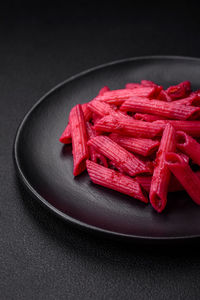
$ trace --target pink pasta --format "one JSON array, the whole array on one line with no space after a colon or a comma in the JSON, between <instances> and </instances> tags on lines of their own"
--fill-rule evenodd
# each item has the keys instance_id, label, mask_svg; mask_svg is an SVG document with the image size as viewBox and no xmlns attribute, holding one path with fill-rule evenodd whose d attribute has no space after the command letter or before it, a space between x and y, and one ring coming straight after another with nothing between
<instances>
[{"instance_id":1,"label":"pink pasta","mask_svg":"<svg viewBox=\"0 0 200 300\"><path fill-rule=\"evenodd\" d=\"M185 81L164 90L162 86L150 80L142 80L140 82L127 83L123 89L110 90L106 85L102 88L94 99L86 103L73 106L69 116L69 122L60 138L60 142L66 144L72 143L74 168L73 172L74 176L81 174L86 168L90 178L93 183L115 190L146 203L150 202L152 208L159 213L163 212L167 204L168 193L186 190L194 202L200 205L200 90L192 91L190 81Z\"/></svg>"},{"instance_id":2,"label":"pink pasta","mask_svg":"<svg viewBox=\"0 0 200 300\"><path fill-rule=\"evenodd\" d=\"M164 102L157 100L150 100L146 98L142 98L142 100L139 99L135 97L124 102L120 108L120 110L125 111L154 114L156 115L165 117L170 119L185 120L190 119L188 120L197 119L200 115L200 108L196 107L189 106L187 107L184 105L179 105L171 103Z\"/></svg>"},{"instance_id":3,"label":"pink pasta","mask_svg":"<svg viewBox=\"0 0 200 300\"><path fill-rule=\"evenodd\" d=\"M89 150L90 158L92 161L97 163L97 162L101 164L106 167L108 167L108 163L106 157L96 151L93 146L89 146ZM88 122L87 121L86 125L88 137L88 139L90 139L96 136L96 134L93 128L92 129L92 125Z\"/></svg>"},{"instance_id":4,"label":"pink pasta","mask_svg":"<svg viewBox=\"0 0 200 300\"><path fill-rule=\"evenodd\" d=\"M164 128L165 127L167 123L169 123L174 127L176 131L183 131L188 134L192 136L193 137L200 137L200 121L186 121L168 120L162 120L153 122L154 124L155 125L160 126Z\"/></svg>"},{"instance_id":5,"label":"pink pasta","mask_svg":"<svg viewBox=\"0 0 200 300\"><path fill-rule=\"evenodd\" d=\"M152 138L156 136L161 135L165 125L161 124L161 125L156 124L142 121L135 120L131 118L124 116L117 116L109 115L105 117L104 117L98 121L95 125L95 130L96 130L100 132L114 132L123 135L131 136L139 138Z\"/></svg>"},{"instance_id":6,"label":"pink pasta","mask_svg":"<svg viewBox=\"0 0 200 300\"><path fill-rule=\"evenodd\" d=\"M66 144L71 144L72 141L71 136L71 131L69 123L68 123L66 127L59 140L60 140L61 143ZM81 105L82 107L83 112L85 120L85 121L89 121L91 119L92 115L91 111L88 107L88 103L85 103Z\"/></svg>"},{"instance_id":7,"label":"pink pasta","mask_svg":"<svg viewBox=\"0 0 200 300\"><path fill-rule=\"evenodd\" d=\"M168 119L166 117L150 114L145 114L139 113L135 113L134 118L134 119L139 120L145 121L148 122L153 122L159 120L164 120Z\"/></svg>"},{"instance_id":8,"label":"pink pasta","mask_svg":"<svg viewBox=\"0 0 200 300\"><path fill-rule=\"evenodd\" d=\"M165 158L167 166L174 175L179 181L184 188L196 204L200 205L200 179L197 175L197 174L193 172L189 165L184 161L182 157L175 153L169 153L166 153Z\"/></svg>"},{"instance_id":9,"label":"pink pasta","mask_svg":"<svg viewBox=\"0 0 200 300\"><path fill-rule=\"evenodd\" d=\"M105 156L110 160L114 162L115 164L123 169L125 173L131 176L134 176L138 174L145 173L150 173L150 171L142 161L137 158L131 153L110 139L109 137L105 136L99 136L92 138L88 143L89 146L93 146L97 151Z\"/></svg>"},{"instance_id":10,"label":"pink pasta","mask_svg":"<svg viewBox=\"0 0 200 300\"><path fill-rule=\"evenodd\" d=\"M84 171L86 167L85 163L89 156L88 148L87 143L87 133L84 115L83 113L82 106L79 104L72 108L72 109L69 116L69 121L71 132L72 140L73 156L74 168L73 173L75 177Z\"/></svg>"},{"instance_id":11,"label":"pink pasta","mask_svg":"<svg viewBox=\"0 0 200 300\"><path fill-rule=\"evenodd\" d=\"M142 88L130 89L125 89L110 91L104 93L103 96L99 96L94 99L97 100L104 101L109 104L121 105L123 102L131 97L135 96L146 97L150 97L154 94L155 90L155 87L140 87Z\"/></svg>"},{"instance_id":12,"label":"pink pasta","mask_svg":"<svg viewBox=\"0 0 200 300\"><path fill-rule=\"evenodd\" d=\"M114 141L129 151L139 154L143 156L149 156L156 152L159 146L159 141L155 141L151 139L146 139L129 137L120 135L113 133L109 136L113 141Z\"/></svg>"},{"instance_id":13,"label":"pink pasta","mask_svg":"<svg viewBox=\"0 0 200 300\"><path fill-rule=\"evenodd\" d=\"M100 96L104 95L104 93L110 90L108 86L104 86L104 87L100 89L98 96Z\"/></svg>"},{"instance_id":14,"label":"pink pasta","mask_svg":"<svg viewBox=\"0 0 200 300\"><path fill-rule=\"evenodd\" d=\"M192 159L196 164L200 165L200 144L194 139L182 131L178 131L176 134L176 144L178 149L180 150Z\"/></svg>"},{"instance_id":15,"label":"pink pasta","mask_svg":"<svg viewBox=\"0 0 200 300\"><path fill-rule=\"evenodd\" d=\"M169 124L167 124L164 130L163 134L157 154L156 159L156 166L154 170L150 189L150 201L152 205L156 211L161 212L165 207L167 202L168 184L169 186L170 177L170 173L168 168L165 162L165 156L166 152L168 152L175 151L176 145L175 135L175 131L173 127Z\"/></svg>"},{"instance_id":16,"label":"pink pasta","mask_svg":"<svg viewBox=\"0 0 200 300\"><path fill-rule=\"evenodd\" d=\"M137 181L131 178L113 170L106 168L88 160L87 159L86 165L87 163L87 170L90 177L93 183L112 189L128 195L145 203L148 203L148 199L146 195Z\"/></svg>"}]
</instances>

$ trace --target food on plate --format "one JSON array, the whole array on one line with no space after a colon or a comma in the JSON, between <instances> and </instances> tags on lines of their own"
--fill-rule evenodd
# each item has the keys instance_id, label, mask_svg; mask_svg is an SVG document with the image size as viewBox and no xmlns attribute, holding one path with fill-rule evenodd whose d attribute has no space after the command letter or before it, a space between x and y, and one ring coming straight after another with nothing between
<instances>
[{"instance_id":1,"label":"food on plate","mask_svg":"<svg viewBox=\"0 0 200 300\"><path fill-rule=\"evenodd\" d=\"M166 208L168 193L185 190L196 204L200 205L200 161L200 90L192 91L190 81L185 81L165 89L160 85L148 80L143 80L139 83L127 83L123 89L111 90L106 86L101 89L95 98L83 104L77 104L71 110L68 123L60 138L60 142L64 144L72 144L74 168L73 172L74 176L79 176L86 168L92 182L128 195L145 203L149 203L159 214Z\"/></svg>"}]
</instances>

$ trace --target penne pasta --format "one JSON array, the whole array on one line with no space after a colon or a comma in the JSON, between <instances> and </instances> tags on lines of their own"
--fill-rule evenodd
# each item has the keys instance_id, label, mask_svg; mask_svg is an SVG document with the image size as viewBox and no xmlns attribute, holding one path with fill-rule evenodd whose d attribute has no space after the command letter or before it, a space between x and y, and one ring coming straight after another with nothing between
<instances>
[{"instance_id":1,"label":"penne pasta","mask_svg":"<svg viewBox=\"0 0 200 300\"><path fill-rule=\"evenodd\" d=\"M200 108L191 106L179 105L171 103L169 103L157 100L150 100L146 98L142 98L142 100L137 99L139 98L133 97L135 98L129 98L131 99L125 101L120 108L121 111L126 111L144 113L152 114L165 117L170 119L185 120L192 120L196 119L200 117Z\"/></svg>"},{"instance_id":2,"label":"penne pasta","mask_svg":"<svg viewBox=\"0 0 200 300\"><path fill-rule=\"evenodd\" d=\"M190 167L184 160L181 156L176 153L167 152L165 156L166 165L178 180L196 204L200 205L200 179L196 173L192 171Z\"/></svg>"},{"instance_id":3,"label":"penne pasta","mask_svg":"<svg viewBox=\"0 0 200 300\"><path fill-rule=\"evenodd\" d=\"M167 124L163 132L162 138L160 144L156 157L156 165L154 169L150 190L150 202L154 209L158 212L162 212L166 205L167 201L168 185L169 185L170 177L170 172L165 162L165 153L175 151L176 147L175 132L174 128L169 124Z\"/></svg>"},{"instance_id":4,"label":"penne pasta","mask_svg":"<svg viewBox=\"0 0 200 300\"><path fill-rule=\"evenodd\" d=\"M94 99L97 100L104 101L109 104L121 105L123 102L131 97L135 96L146 97L151 97L155 91L155 87L140 87L142 88L132 89L126 89L114 90L106 92L101 96L98 96Z\"/></svg>"},{"instance_id":5,"label":"penne pasta","mask_svg":"<svg viewBox=\"0 0 200 300\"><path fill-rule=\"evenodd\" d=\"M189 135L193 137L200 137L200 121L186 121L168 120L159 120L161 121L157 121L153 122L154 125L163 126L164 126L168 123L169 123L174 127L176 131L183 131Z\"/></svg>"},{"instance_id":6,"label":"penne pasta","mask_svg":"<svg viewBox=\"0 0 200 300\"><path fill-rule=\"evenodd\" d=\"M142 189L140 185L137 181L130 177L122 174L116 171L106 168L88 160L87 160L86 164L88 173L93 183L109 188L130 196L141 201L145 203L148 203L148 199L145 193Z\"/></svg>"},{"instance_id":7,"label":"penne pasta","mask_svg":"<svg viewBox=\"0 0 200 300\"><path fill-rule=\"evenodd\" d=\"M137 158L131 153L110 139L109 137L105 136L96 136L88 141L88 146L93 146L96 150L97 151L102 154L110 160L114 162L117 168L119 166L125 173L131 176L134 176L138 174L145 173L150 173L150 171L148 167L143 162Z\"/></svg>"},{"instance_id":8,"label":"penne pasta","mask_svg":"<svg viewBox=\"0 0 200 300\"><path fill-rule=\"evenodd\" d=\"M129 151L139 154L143 156L149 156L156 152L159 146L159 141L156 141L149 139L136 138L124 136L119 135L115 133L113 133L109 135L110 138L118 144L120 145Z\"/></svg>"},{"instance_id":9,"label":"penne pasta","mask_svg":"<svg viewBox=\"0 0 200 300\"><path fill-rule=\"evenodd\" d=\"M103 166L108 167L108 163L106 157L96 151L93 146L89 146L89 150L90 158L93 162L102 164ZM87 133L88 135L88 139L90 139L96 136L94 129L93 129L91 124L88 122L86 122Z\"/></svg>"},{"instance_id":10,"label":"penne pasta","mask_svg":"<svg viewBox=\"0 0 200 300\"><path fill-rule=\"evenodd\" d=\"M96 114L101 117L105 116L112 113L114 111L110 105L102 101L94 100L92 100L92 101L88 103L88 107L91 111L92 112Z\"/></svg>"},{"instance_id":11,"label":"penne pasta","mask_svg":"<svg viewBox=\"0 0 200 300\"><path fill-rule=\"evenodd\" d=\"M73 156L74 168L73 172L74 176L76 176L83 172L86 168L86 163L85 163L89 156L88 148L87 143L87 133L85 121L82 106L79 104L72 108L72 109L69 116L69 122L71 131L72 141Z\"/></svg>"},{"instance_id":12,"label":"penne pasta","mask_svg":"<svg viewBox=\"0 0 200 300\"><path fill-rule=\"evenodd\" d=\"M145 121L148 122L153 122L159 120L165 120L168 118L164 118L166 117L150 114L145 114L139 113L135 113L134 118L134 119L139 120Z\"/></svg>"},{"instance_id":13,"label":"penne pasta","mask_svg":"<svg viewBox=\"0 0 200 300\"><path fill-rule=\"evenodd\" d=\"M71 139L71 132L69 122L68 125L66 127L59 140L60 140L61 143L66 144L71 144L72 140ZM88 103L85 103L81 105L82 107L83 112L85 120L88 121L91 119L92 115L92 114L89 108L88 107Z\"/></svg>"},{"instance_id":14,"label":"penne pasta","mask_svg":"<svg viewBox=\"0 0 200 300\"><path fill-rule=\"evenodd\" d=\"M133 118L127 116L119 115L114 116L112 115L108 115L99 120L95 125L95 129L99 132L114 132L123 135L131 136L139 138L152 138L161 135L163 130L165 126L165 123L160 125L153 122L151 123L138 120L134 120Z\"/></svg>"},{"instance_id":15,"label":"penne pasta","mask_svg":"<svg viewBox=\"0 0 200 300\"><path fill-rule=\"evenodd\" d=\"M200 165L200 144L194 139L182 131L178 131L176 134L176 144L178 149L180 150L192 159L196 164Z\"/></svg>"}]
</instances>

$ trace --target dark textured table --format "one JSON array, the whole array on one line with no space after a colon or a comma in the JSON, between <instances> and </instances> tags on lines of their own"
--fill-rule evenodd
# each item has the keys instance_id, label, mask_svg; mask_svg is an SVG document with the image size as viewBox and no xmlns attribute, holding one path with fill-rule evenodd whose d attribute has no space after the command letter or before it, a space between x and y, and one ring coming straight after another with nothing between
<instances>
[{"instance_id":1,"label":"dark textured table","mask_svg":"<svg viewBox=\"0 0 200 300\"><path fill-rule=\"evenodd\" d=\"M66 78L83 70L110 61L133 56L165 54L184 55L200 57L199 20L195 5L188 9L188 5L161 7L141 4L129 8L128 3L112 5L99 2L91 4L87 1L63 7L52 5L39 9L37 3L28 8L21 7L17 4L1 11L0 42L0 152L0 293L0 299L199 299L200 295L200 244L198 240L191 244L154 246L129 244L103 239L78 230L66 224L37 203L22 187L16 176L12 155L13 142L17 128L25 114L40 97L55 85Z\"/></svg>"}]
</instances>

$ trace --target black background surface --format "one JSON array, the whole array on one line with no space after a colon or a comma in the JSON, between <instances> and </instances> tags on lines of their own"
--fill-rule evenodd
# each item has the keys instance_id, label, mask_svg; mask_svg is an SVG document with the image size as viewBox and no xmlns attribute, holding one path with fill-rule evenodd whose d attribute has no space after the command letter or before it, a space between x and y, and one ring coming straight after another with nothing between
<instances>
[{"instance_id":1,"label":"black background surface","mask_svg":"<svg viewBox=\"0 0 200 300\"><path fill-rule=\"evenodd\" d=\"M180 4L170 3L164 5L149 3L130 4L126 1L115 3L80 1L69 4L62 2L32 2L28 4L22 1L12 1L0 5L0 152L0 299L7 299L198 299L200 290L199 284L200 274L200 243L165 246L133 245L107 240L84 233L66 224L43 208L28 194L17 180L12 157L12 148L16 130L24 115L41 96L60 81L85 69L110 61L128 57L146 55L183 55L200 57L200 41L199 37L200 25L198 9L193 3L186 1Z\"/></svg>"}]
</instances>

